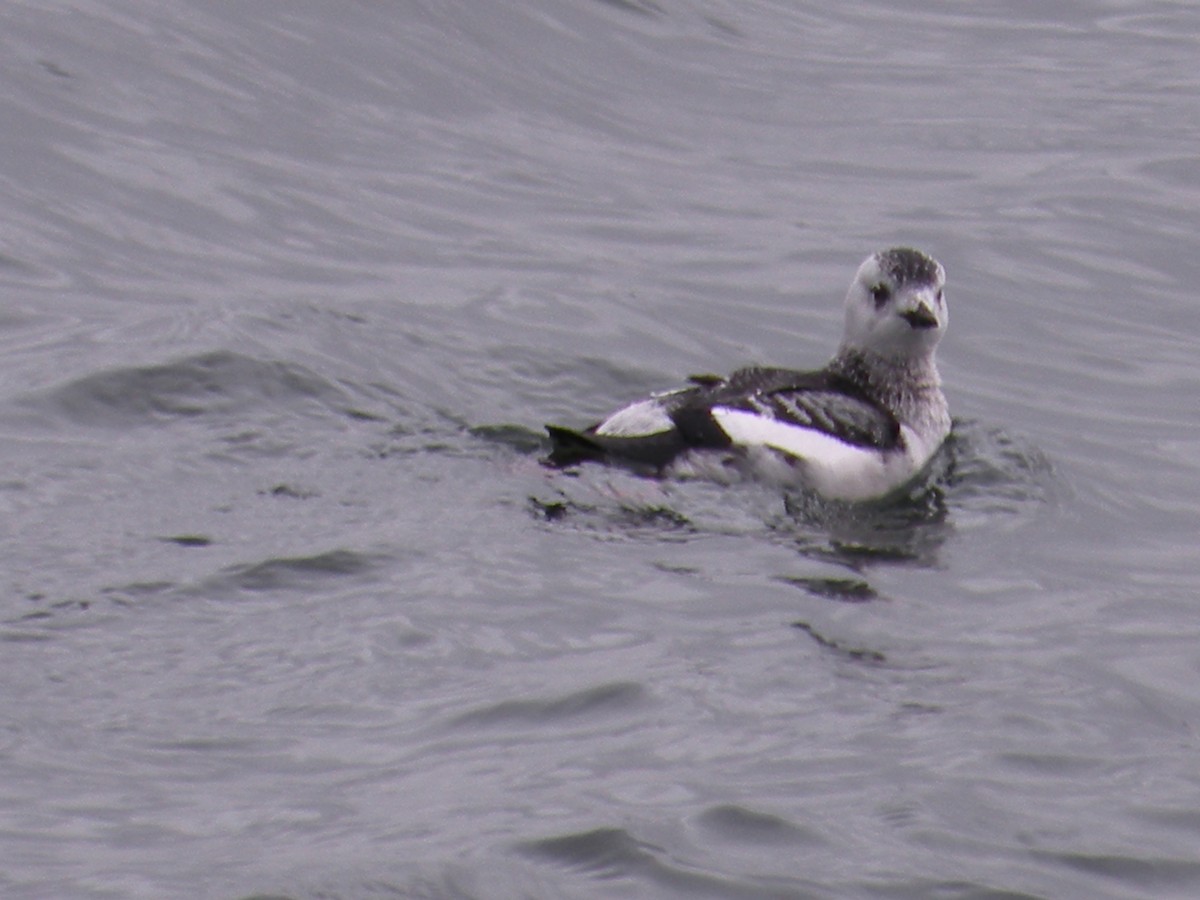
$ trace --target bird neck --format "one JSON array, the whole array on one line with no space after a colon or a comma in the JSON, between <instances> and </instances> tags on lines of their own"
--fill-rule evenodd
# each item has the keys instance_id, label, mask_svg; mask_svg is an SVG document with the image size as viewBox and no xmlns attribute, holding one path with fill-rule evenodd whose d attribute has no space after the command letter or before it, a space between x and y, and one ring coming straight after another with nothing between
<instances>
[{"instance_id":1,"label":"bird neck","mask_svg":"<svg viewBox=\"0 0 1200 900\"><path fill-rule=\"evenodd\" d=\"M916 409L926 406L932 401L945 404L941 389L941 379L932 354L916 357L888 357L844 344L827 367L829 371L849 381L890 410L902 421L910 420Z\"/></svg>"}]
</instances>

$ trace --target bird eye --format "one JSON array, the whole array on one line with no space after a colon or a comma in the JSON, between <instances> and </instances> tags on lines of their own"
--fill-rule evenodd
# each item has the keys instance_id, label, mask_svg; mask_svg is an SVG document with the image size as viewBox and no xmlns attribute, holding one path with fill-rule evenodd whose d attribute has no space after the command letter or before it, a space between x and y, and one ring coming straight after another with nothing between
<instances>
[{"instance_id":1,"label":"bird eye","mask_svg":"<svg viewBox=\"0 0 1200 900\"><path fill-rule=\"evenodd\" d=\"M869 289L870 294L877 308L880 307L888 301L891 295L891 292L887 285L882 283L877 283Z\"/></svg>"},{"instance_id":2,"label":"bird eye","mask_svg":"<svg viewBox=\"0 0 1200 900\"><path fill-rule=\"evenodd\" d=\"M939 304L943 302L943 289L939 288L936 294L936 300Z\"/></svg>"}]
</instances>

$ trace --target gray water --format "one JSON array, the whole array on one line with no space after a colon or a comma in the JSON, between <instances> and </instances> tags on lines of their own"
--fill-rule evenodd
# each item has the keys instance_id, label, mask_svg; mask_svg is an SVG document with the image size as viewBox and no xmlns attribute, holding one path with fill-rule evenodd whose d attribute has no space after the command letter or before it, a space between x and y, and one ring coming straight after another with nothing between
<instances>
[{"instance_id":1,"label":"gray water","mask_svg":"<svg viewBox=\"0 0 1200 900\"><path fill-rule=\"evenodd\" d=\"M1200 255L1200 6L1178 1L796 4L779 0L550 0L261 4L182 0L11 0L0 14L0 887L4 898L745 897L798 898L1159 898L1200 896L1200 370L1196 365ZM893 243L922 246L947 266L952 323L940 354L956 430L929 477L896 502L862 509L824 508L761 486L662 483L593 468L558 474L538 465L544 421L575 425L687 375L756 363L819 366L840 337L840 299L860 259Z\"/></svg>"}]
</instances>

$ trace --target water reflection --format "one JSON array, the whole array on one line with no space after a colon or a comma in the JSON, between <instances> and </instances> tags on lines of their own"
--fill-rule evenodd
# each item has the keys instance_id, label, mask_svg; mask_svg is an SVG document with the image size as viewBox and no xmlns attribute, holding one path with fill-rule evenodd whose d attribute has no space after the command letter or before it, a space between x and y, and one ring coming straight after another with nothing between
<instances>
[{"instance_id":1,"label":"water reflection","mask_svg":"<svg viewBox=\"0 0 1200 900\"><path fill-rule=\"evenodd\" d=\"M876 563L906 563L932 567L938 564L937 553L954 530L943 487L937 481L935 469L930 474L899 495L872 504L835 504L822 501L807 494L793 493L784 498L785 517L773 526L776 533L786 535L805 556L842 565L859 573Z\"/></svg>"}]
</instances>

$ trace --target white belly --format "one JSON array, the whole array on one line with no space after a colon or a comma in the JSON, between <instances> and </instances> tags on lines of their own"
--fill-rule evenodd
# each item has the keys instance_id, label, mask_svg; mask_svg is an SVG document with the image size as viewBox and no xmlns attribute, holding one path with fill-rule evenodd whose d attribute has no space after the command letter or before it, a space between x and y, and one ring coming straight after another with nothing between
<instances>
[{"instance_id":1,"label":"white belly","mask_svg":"<svg viewBox=\"0 0 1200 900\"><path fill-rule=\"evenodd\" d=\"M902 425L900 447L886 451L851 445L825 433L773 420L751 412L717 407L712 410L713 418L735 444L749 448L749 463L772 480L783 480L790 469L793 481L800 481L828 499L856 501L883 496L912 479L928 461L936 447L927 448L911 430ZM780 461L771 454L756 455L753 448L765 448L785 456L793 464L780 467Z\"/></svg>"}]
</instances>

